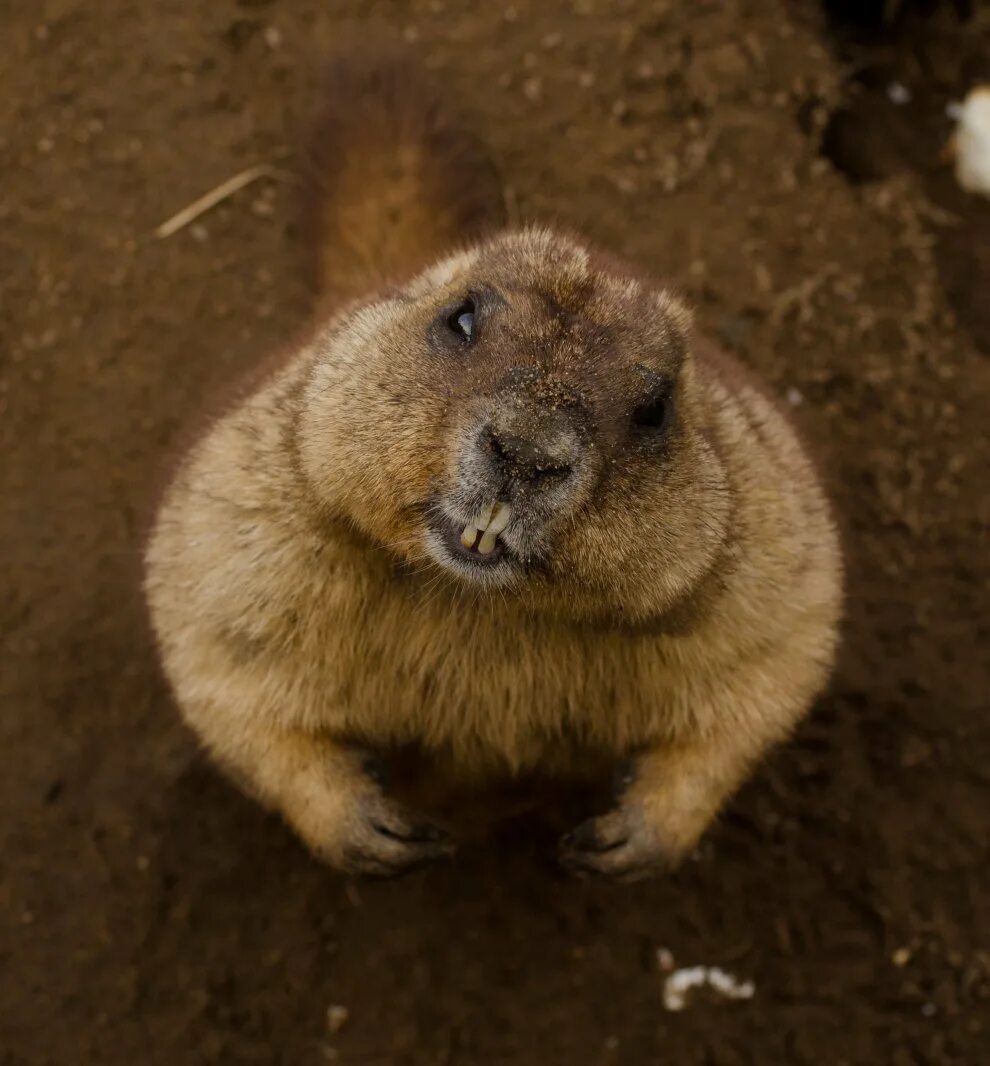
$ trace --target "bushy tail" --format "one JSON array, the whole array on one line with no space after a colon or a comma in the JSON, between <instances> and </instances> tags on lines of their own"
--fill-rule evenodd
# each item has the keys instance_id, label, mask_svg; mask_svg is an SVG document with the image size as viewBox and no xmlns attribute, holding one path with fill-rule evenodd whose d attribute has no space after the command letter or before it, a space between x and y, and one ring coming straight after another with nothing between
<instances>
[{"instance_id":1,"label":"bushy tail","mask_svg":"<svg viewBox=\"0 0 990 1066\"><path fill-rule=\"evenodd\" d=\"M323 110L310 141L306 171L307 226L313 247L315 283L320 293L336 301L358 297L390 283L403 280L433 260L504 223L504 204L496 170L483 147L414 59L399 50L384 49L373 52L349 52L330 61L326 77Z\"/></svg>"}]
</instances>

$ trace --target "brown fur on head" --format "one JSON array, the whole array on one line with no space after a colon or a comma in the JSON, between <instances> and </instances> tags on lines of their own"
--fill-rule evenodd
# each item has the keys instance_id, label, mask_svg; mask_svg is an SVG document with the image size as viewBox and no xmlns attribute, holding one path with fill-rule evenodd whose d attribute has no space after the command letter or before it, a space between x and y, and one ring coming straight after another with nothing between
<instances>
[{"instance_id":1,"label":"brown fur on head","mask_svg":"<svg viewBox=\"0 0 990 1066\"><path fill-rule=\"evenodd\" d=\"M416 566L428 566L466 585L576 617L618 612L632 621L652 617L671 607L712 567L726 534L730 505L724 470L710 442L691 357L689 312L669 291L633 276L571 239L540 228L503 234L474 249L450 256L406 284L342 317L319 341L297 419L295 437L307 486L331 514L348 519L388 551ZM460 533L499 502L511 505L511 518L489 555L464 548ZM471 317L469 337L461 329L464 314Z\"/></svg>"}]
</instances>

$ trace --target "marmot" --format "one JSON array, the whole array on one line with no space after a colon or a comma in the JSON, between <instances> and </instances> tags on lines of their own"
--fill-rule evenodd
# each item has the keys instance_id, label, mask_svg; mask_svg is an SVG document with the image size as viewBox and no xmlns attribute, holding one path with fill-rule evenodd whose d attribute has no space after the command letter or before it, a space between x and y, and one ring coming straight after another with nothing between
<instances>
[{"instance_id":1,"label":"marmot","mask_svg":"<svg viewBox=\"0 0 990 1066\"><path fill-rule=\"evenodd\" d=\"M315 854L349 872L396 874L451 851L448 831L411 813L374 770L394 752L415 751L423 781L457 795L528 775L575 777L627 765L615 807L563 836L561 858L576 870L635 877L682 858L767 748L787 735L825 683L834 659L841 606L841 558L835 526L813 465L781 410L739 363L692 334L692 314L673 291L573 236L538 226L502 229L499 183L481 148L407 60L337 60L314 158L321 172L312 214L323 309L303 342L291 347L193 444L164 495L146 551L146 590L161 655L181 711L217 762L263 803L278 810Z\"/></svg>"}]
</instances>

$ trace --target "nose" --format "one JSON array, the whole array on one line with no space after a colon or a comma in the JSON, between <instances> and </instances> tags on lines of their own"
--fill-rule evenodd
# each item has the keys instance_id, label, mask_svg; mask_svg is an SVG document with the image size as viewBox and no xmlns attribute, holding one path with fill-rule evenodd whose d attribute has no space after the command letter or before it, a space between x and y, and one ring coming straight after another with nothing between
<instances>
[{"instance_id":1,"label":"nose","mask_svg":"<svg viewBox=\"0 0 990 1066\"><path fill-rule=\"evenodd\" d=\"M482 448L490 457L493 464L506 480L531 487L540 487L561 482L573 476L575 459L574 449L566 439L539 441L534 437L490 424L483 429L480 443Z\"/></svg>"}]
</instances>

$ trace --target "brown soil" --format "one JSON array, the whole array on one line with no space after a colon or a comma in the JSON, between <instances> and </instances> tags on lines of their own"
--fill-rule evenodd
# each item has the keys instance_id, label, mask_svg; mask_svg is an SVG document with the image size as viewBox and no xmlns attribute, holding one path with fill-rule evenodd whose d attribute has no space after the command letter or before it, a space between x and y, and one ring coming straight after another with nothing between
<instances>
[{"instance_id":1,"label":"brown soil","mask_svg":"<svg viewBox=\"0 0 990 1066\"><path fill-rule=\"evenodd\" d=\"M944 11L920 23L907 8L894 40L825 20L813 0L514 0L514 5L393 0L225 0L194 5L165 0L51 0L3 7L4 92L0 98L0 378L2 626L0 745L0 1062L7 1064L497 1064L978 1063L990 1061L990 905L987 872L990 805L985 508L990 203L962 195L936 157L948 127L942 110L990 55L990 23ZM317 55L353 27L415 40L493 144L519 217L554 217L683 282L707 328L792 397L819 443L848 532L850 583L845 649L834 685L792 743L765 765L680 873L635 887L573 881L555 870L541 837L525 825L443 867L398 883L349 885L309 859L280 824L240 797L206 765L177 719L155 665L139 595L139 536L165 456L204 393L239 372L301 322L308 308L289 185L258 183L167 241L153 238L154 225L213 185L259 160L291 165L292 131L312 100ZM753 1001L664 1012L655 951L664 946L683 964L716 963L757 983ZM915 95L894 122L883 78L899 78Z\"/></svg>"}]
</instances>

